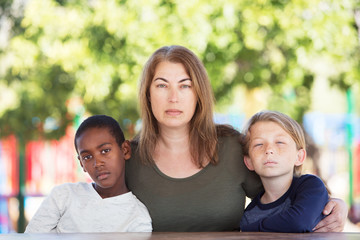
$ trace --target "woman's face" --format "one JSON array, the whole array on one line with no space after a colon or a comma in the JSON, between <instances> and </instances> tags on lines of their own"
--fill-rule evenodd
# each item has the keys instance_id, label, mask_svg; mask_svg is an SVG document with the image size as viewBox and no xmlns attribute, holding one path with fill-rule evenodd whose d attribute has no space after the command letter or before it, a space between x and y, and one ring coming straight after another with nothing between
<instances>
[{"instance_id":1,"label":"woman's face","mask_svg":"<svg viewBox=\"0 0 360 240\"><path fill-rule=\"evenodd\" d=\"M194 92L192 80L181 63L174 63L165 61L158 64L155 70L155 73L150 86L150 100L153 113L158 122L160 128L180 128L187 127L194 114L197 102L195 92Z\"/></svg>"}]
</instances>

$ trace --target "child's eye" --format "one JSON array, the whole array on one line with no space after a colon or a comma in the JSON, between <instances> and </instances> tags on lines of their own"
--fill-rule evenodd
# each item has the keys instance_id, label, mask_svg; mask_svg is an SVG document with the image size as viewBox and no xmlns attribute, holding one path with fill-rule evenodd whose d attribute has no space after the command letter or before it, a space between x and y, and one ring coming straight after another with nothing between
<instances>
[{"instance_id":1,"label":"child's eye","mask_svg":"<svg viewBox=\"0 0 360 240\"><path fill-rule=\"evenodd\" d=\"M80 157L85 161L89 161L92 157L92 155L87 155Z\"/></svg>"},{"instance_id":2,"label":"child's eye","mask_svg":"<svg viewBox=\"0 0 360 240\"><path fill-rule=\"evenodd\" d=\"M262 143L257 143L259 144L254 144L254 147L258 147L262 146Z\"/></svg>"},{"instance_id":3,"label":"child's eye","mask_svg":"<svg viewBox=\"0 0 360 240\"><path fill-rule=\"evenodd\" d=\"M103 154L107 154L106 153L110 152L110 149L105 149L101 150L102 155Z\"/></svg>"}]
</instances>

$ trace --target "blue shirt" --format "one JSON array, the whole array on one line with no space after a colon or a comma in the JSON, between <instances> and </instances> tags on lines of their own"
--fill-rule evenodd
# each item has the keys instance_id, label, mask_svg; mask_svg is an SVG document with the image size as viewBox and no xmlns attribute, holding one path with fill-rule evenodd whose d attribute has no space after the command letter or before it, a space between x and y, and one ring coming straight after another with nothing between
<instances>
[{"instance_id":1,"label":"blue shirt","mask_svg":"<svg viewBox=\"0 0 360 240\"><path fill-rule=\"evenodd\" d=\"M260 199L264 192L260 193L246 208L240 224L241 231L250 231L255 232L259 231L266 232L312 232L312 230L316 225L324 216L322 212L329 198L327 190L321 179L313 175L308 174L298 177L294 177L291 186L285 194L277 200L271 203L265 204L260 203Z\"/></svg>"}]
</instances>

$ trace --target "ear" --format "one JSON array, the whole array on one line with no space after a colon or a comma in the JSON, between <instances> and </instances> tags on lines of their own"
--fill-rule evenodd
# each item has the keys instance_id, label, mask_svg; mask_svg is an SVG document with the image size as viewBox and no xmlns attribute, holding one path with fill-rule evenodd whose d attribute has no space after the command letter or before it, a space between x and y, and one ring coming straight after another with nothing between
<instances>
[{"instance_id":1,"label":"ear","mask_svg":"<svg viewBox=\"0 0 360 240\"><path fill-rule=\"evenodd\" d=\"M122 146L121 147L124 155L124 159L127 160L131 158L131 149L130 142L127 140L125 140L122 144Z\"/></svg>"},{"instance_id":2,"label":"ear","mask_svg":"<svg viewBox=\"0 0 360 240\"><path fill-rule=\"evenodd\" d=\"M301 149L299 150L298 150L297 154L297 158L295 162L295 166L299 166L303 164L306 158L306 151L305 149Z\"/></svg>"},{"instance_id":3,"label":"ear","mask_svg":"<svg viewBox=\"0 0 360 240\"><path fill-rule=\"evenodd\" d=\"M81 159L80 161L80 157L78 154L77 159L78 159L81 166L84 172L87 172L83 165Z\"/></svg>"},{"instance_id":4,"label":"ear","mask_svg":"<svg viewBox=\"0 0 360 240\"><path fill-rule=\"evenodd\" d=\"M248 156L244 156L244 162L248 169L252 171L253 171L255 170L253 166L251 158Z\"/></svg>"}]
</instances>

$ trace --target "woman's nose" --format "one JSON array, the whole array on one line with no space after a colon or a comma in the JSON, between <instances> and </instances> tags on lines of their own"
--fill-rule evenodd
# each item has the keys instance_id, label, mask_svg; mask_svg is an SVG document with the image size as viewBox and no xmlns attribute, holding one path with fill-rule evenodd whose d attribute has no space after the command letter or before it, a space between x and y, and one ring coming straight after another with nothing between
<instances>
[{"instance_id":1,"label":"woman's nose","mask_svg":"<svg viewBox=\"0 0 360 240\"><path fill-rule=\"evenodd\" d=\"M176 88L170 88L169 93L169 101L172 102L177 102L178 100L178 93Z\"/></svg>"}]
</instances>

